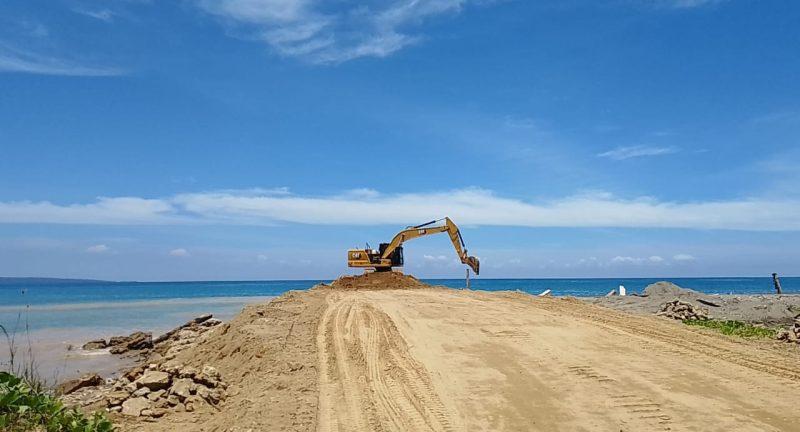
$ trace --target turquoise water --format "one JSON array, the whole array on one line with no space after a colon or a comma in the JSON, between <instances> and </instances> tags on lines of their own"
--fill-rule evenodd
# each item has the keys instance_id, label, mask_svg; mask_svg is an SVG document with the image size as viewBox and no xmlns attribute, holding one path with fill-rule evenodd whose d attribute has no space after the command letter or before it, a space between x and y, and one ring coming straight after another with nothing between
<instances>
[{"instance_id":1,"label":"turquoise water","mask_svg":"<svg viewBox=\"0 0 800 432\"><path fill-rule=\"evenodd\" d=\"M158 332L169 329L200 313L212 313L224 319L232 317L247 303L266 300L290 290L302 290L324 281L311 280L303 281L190 282L122 283L92 282L48 284L44 283L8 285L0 286L0 325L10 328L27 326L28 330L59 329L104 329L101 333L126 332L136 329ZM535 294L550 288L554 295L589 296L603 295L622 284L631 292L639 292L649 284L663 279L655 278L623 279L472 279L471 288L490 291L505 290L518 290ZM771 278L740 277L736 278L674 278L668 279L681 286L709 293L727 293L750 294L774 292ZM785 277L782 282L785 293L800 293L800 278ZM431 284L462 288L466 282L462 279L425 280Z\"/></svg>"}]
</instances>

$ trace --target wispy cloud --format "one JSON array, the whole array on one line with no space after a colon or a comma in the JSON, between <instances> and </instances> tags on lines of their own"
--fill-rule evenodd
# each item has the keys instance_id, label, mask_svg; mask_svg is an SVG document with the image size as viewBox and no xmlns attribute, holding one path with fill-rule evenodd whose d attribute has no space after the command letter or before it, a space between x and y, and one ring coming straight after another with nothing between
<instances>
[{"instance_id":1,"label":"wispy cloud","mask_svg":"<svg viewBox=\"0 0 800 432\"><path fill-rule=\"evenodd\" d=\"M572 264L568 264L567 267L610 268L608 267L631 266L670 266L677 263L694 260L693 256L685 254L678 254L673 256L671 260L658 255L642 256L617 255L609 259L600 259L596 257L583 258Z\"/></svg>"},{"instance_id":2,"label":"wispy cloud","mask_svg":"<svg viewBox=\"0 0 800 432\"><path fill-rule=\"evenodd\" d=\"M800 123L800 111L796 110L785 110L783 111L777 111L757 116L750 119L749 123L755 125L769 125L771 126L775 124L796 124Z\"/></svg>"},{"instance_id":3,"label":"wispy cloud","mask_svg":"<svg viewBox=\"0 0 800 432\"><path fill-rule=\"evenodd\" d=\"M760 231L800 231L800 200L784 199L748 199L696 202L663 202L650 198L624 199L605 193L571 196L549 201L536 202L500 197L488 190L474 188L448 191L398 194L372 193L338 194L327 196L300 196L284 192L274 193L267 190L261 193L248 190L241 194L234 191L191 193L156 199L131 197L99 199L95 202L60 205L47 202L0 202L0 223L47 223L107 225L180 224L273 225L277 223L295 223L325 225L354 225L408 224L446 215L465 225L545 227L623 227L721 229Z\"/></svg>"},{"instance_id":4,"label":"wispy cloud","mask_svg":"<svg viewBox=\"0 0 800 432\"><path fill-rule=\"evenodd\" d=\"M654 264L662 264L666 262L666 260L660 256L655 255L646 257L616 256L610 260L610 264L632 264L639 265L647 263Z\"/></svg>"},{"instance_id":5,"label":"wispy cloud","mask_svg":"<svg viewBox=\"0 0 800 432\"><path fill-rule=\"evenodd\" d=\"M74 9L73 11L76 13L108 23L112 22L116 15L112 10L108 9L100 9L96 10L84 9Z\"/></svg>"},{"instance_id":6,"label":"wispy cloud","mask_svg":"<svg viewBox=\"0 0 800 432\"><path fill-rule=\"evenodd\" d=\"M182 248L176 248L178 249L174 249L169 252L169 255L173 257L188 257L189 253L186 249Z\"/></svg>"},{"instance_id":7,"label":"wispy cloud","mask_svg":"<svg viewBox=\"0 0 800 432\"><path fill-rule=\"evenodd\" d=\"M24 20L16 22L16 26L20 33L34 38L45 38L49 36L49 30L43 23L36 21Z\"/></svg>"},{"instance_id":8,"label":"wispy cloud","mask_svg":"<svg viewBox=\"0 0 800 432\"><path fill-rule=\"evenodd\" d=\"M96 202L85 204L59 205L45 201L35 202L26 201L16 202L0 202L0 222L13 223L45 223L115 225L166 224L174 223L189 222L189 220L176 215L174 207L168 200L158 199L147 199L131 197L123 197L109 198L101 197Z\"/></svg>"},{"instance_id":9,"label":"wispy cloud","mask_svg":"<svg viewBox=\"0 0 800 432\"><path fill-rule=\"evenodd\" d=\"M693 8L709 6L722 3L729 0L646 0L649 2L656 5L656 6L673 8L678 9L689 9Z\"/></svg>"},{"instance_id":10,"label":"wispy cloud","mask_svg":"<svg viewBox=\"0 0 800 432\"><path fill-rule=\"evenodd\" d=\"M11 72L50 75L77 76L109 76L122 75L124 71L114 68L88 66L75 63L64 59L40 55L23 51L13 48L6 44L0 43L0 72Z\"/></svg>"},{"instance_id":11,"label":"wispy cloud","mask_svg":"<svg viewBox=\"0 0 800 432\"><path fill-rule=\"evenodd\" d=\"M103 244L97 244L99 245L94 245L87 248L86 251L88 253L99 254L106 253L110 251L110 249L107 245Z\"/></svg>"},{"instance_id":12,"label":"wispy cloud","mask_svg":"<svg viewBox=\"0 0 800 432\"><path fill-rule=\"evenodd\" d=\"M676 153L680 150L676 147L670 146L667 147L657 146L635 145L637 146L626 146L618 147L608 151L599 154L596 156L617 160L623 160L633 158L666 155Z\"/></svg>"},{"instance_id":13,"label":"wispy cloud","mask_svg":"<svg viewBox=\"0 0 800 432\"><path fill-rule=\"evenodd\" d=\"M361 57L385 57L420 40L421 36L412 32L412 28L433 17L456 13L469 3L487 3L479 0L391 0L383 2L338 2L334 8L325 0L197 0L197 4L205 11L221 18L227 25L266 43L281 55L302 58L314 63L339 63Z\"/></svg>"}]
</instances>

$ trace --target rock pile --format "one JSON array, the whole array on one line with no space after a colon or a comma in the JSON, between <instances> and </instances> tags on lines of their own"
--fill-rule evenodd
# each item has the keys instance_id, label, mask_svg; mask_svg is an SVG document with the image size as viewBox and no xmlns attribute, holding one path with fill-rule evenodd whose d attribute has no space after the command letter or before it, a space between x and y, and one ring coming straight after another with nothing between
<instances>
[{"instance_id":1,"label":"rock pile","mask_svg":"<svg viewBox=\"0 0 800 432\"><path fill-rule=\"evenodd\" d=\"M110 412L119 412L124 415L133 416L161 417L171 410L178 412L192 412L204 404L217 405L225 399L227 386L216 369L210 366L204 366L201 371L190 366L172 365L166 363L161 365L153 364L146 368L138 367L130 370L112 384L110 389L105 393L103 398Z\"/></svg>"},{"instance_id":2,"label":"rock pile","mask_svg":"<svg viewBox=\"0 0 800 432\"><path fill-rule=\"evenodd\" d=\"M137 352L140 356L140 365L125 372L118 379L105 382L96 373L62 383L59 390L63 401L69 406L92 406L105 407L110 411L132 416L160 417L171 410L178 412L195 410L202 404L218 405L224 398L226 386L215 368L206 365L200 371L193 367L177 364L173 361L178 353L197 344L208 331L223 323L209 314L198 317L176 328L153 340L149 333L138 332L126 337L113 337L107 342L103 340L91 341L84 345L84 349L101 349L111 347L111 353Z\"/></svg>"},{"instance_id":3,"label":"rock pile","mask_svg":"<svg viewBox=\"0 0 800 432\"><path fill-rule=\"evenodd\" d=\"M789 328L778 332L777 337L778 340L782 340L787 342L796 343L800 344L800 315L795 317L794 322Z\"/></svg>"},{"instance_id":4,"label":"rock pile","mask_svg":"<svg viewBox=\"0 0 800 432\"><path fill-rule=\"evenodd\" d=\"M82 350L93 350L109 348L112 354L122 354L131 351L141 351L147 355L152 349L168 360L174 358L176 354L195 342L196 338L215 326L223 323L209 314L197 317L153 340L151 333L137 331L128 336L119 336L111 337L108 341L101 339L89 341L82 346Z\"/></svg>"},{"instance_id":5,"label":"rock pile","mask_svg":"<svg viewBox=\"0 0 800 432\"><path fill-rule=\"evenodd\" d=\"M222 324L222 321L212 317L212 315L208 314L196 318L160 336L154 340L155 347L153 355L157 360L159 356L165 360L173 360L177 354L193 345L197 343L199 338L208 331Z\"/></svg>"},{"instance_id":6,"label":"rock pile","mask_svg":"<svg viewBox=\"0 0 800 432\"><path fill-rule=\"evenodd\" d=\"M81 348L85 350L92 350L110 348L111 354L122 354L131 351L136 351L149 349L153 348L152 334L138 331L126 336L116 336L112 337L107 341L100 339L87 342Z\"/></svg>"},{"instance_id":7,"label":"rock pile","mask_svg":"<svg viewBox=\"0 0 800 432\"><path fill-rule=\"evenodd\" d=\"M75 392L83 388L89 387L93 387L101 385L105 382L97 373L89 373L78 378L65 381L57 385L55 389L56 393L60 395L67 395Z\"/></svg>"},{"instance_id":8,"label":"rock pile","mask_svg":"<svg viewBox=\"0 0 800 432\"><path fill-rule=\"evenodd\" d=\"M708 310L690 303L676 299L662 305L656 315L663 316L678 320L709 320L709 315Z\"/></svg>"}]
</instances>

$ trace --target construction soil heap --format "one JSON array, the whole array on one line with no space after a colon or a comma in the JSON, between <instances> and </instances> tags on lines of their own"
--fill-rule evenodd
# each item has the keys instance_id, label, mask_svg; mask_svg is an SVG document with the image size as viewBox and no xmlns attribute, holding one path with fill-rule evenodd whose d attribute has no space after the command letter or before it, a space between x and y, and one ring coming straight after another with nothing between
<instances>
[{"instance_id":1,"label":"construction soil heap","mask_svg":"<svg viewBox=\"0 0 800 432\"><path fill-rule=\"evenodd\" d=\"M112 413L121 431L537 431L662 431L673 430L732 431L793 431L800 425L797 395L800 390L800 345L736 339L660 317L633 315L569 298L533 297L522 293L455 290L427 286L413 278L394 273L347 277L305 292L290 292L266 304L250 306L229 323L216 326L171 359L157 359L151 371L214 368L225 390L217 403L197 403L191 412L169 409L159 418Z\"/></svg>"},{"instance_id":2,"label":"construction soil heap","mask_svg":"<svg viewBox=\"0 0 800 432\"><path fill-rule=\"evenodd\" d=\"M331 285L322 284L315 287L320 289L327 288L346 290L374 290L397 289L412 289L431 288L432 286L424 283L412 276L393 271L386 271L382 272L367 272L362 275L352 276L343 276L334 281Z\"/></svg>"}]
</instances>

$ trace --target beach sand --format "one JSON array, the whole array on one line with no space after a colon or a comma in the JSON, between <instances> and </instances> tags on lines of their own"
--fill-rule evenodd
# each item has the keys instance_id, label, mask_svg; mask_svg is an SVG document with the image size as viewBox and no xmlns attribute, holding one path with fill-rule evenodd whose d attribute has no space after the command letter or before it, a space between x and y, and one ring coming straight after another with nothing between
<instances>
[{"instance_id":1,"label":"beach sand","mask_svg":"<svg viewBox=\"0 0 800 432\"><path fill-rule=\"evenodd\" d=\"M214 365L229 385L227 400L218 406L203 405L191 412L171 412L158 420L113 415L121 430L158 431L178 430L199 431L293 430L302 431L578 431L702 430L707 431L791 431L800 423L795 397L800 389L800 349L776 342L736 339L653 316L636 316L568 298L541 298L514 292L486 292L407 286L403 289L353 290L335 284L301 292L290 292L268 304L252 305L230 323L220 327L203 342L179 354L172 363L195 366ZM381 287L388 288L399 281L393 278Z\"/></svg>"}]
</instances>

